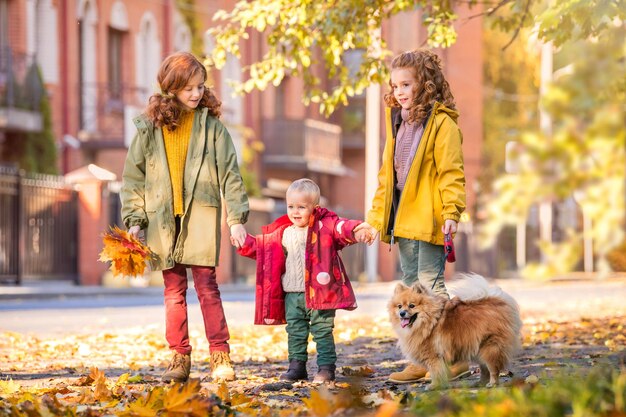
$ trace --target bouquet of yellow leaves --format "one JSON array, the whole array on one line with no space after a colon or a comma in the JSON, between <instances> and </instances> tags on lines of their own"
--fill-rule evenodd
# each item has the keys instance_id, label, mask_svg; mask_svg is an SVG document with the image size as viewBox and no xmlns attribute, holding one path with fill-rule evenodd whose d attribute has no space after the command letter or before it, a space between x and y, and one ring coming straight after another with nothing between
<instances>
[{"instance_id":1,"label":"bouquet of yellow leaves","mask_svg":"<svg viewBox=\"0 0 626 417\"><path fill-rule=\"evenodd\" d=\"M104 247L100 254L99 260L103 262L111 262L110 269L114 276L120 275L137 277L143 275L148 261L154 257L153 252L145 245L140 241L125 231L116 226L112 226L109 232L103 233L103 241Z\"/></svg>"}]
</instances>

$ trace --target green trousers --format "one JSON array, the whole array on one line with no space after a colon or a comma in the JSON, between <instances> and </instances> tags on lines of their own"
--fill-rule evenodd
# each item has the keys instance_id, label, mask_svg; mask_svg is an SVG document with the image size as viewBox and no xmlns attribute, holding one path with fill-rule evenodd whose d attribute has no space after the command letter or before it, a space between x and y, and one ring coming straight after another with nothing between
<instances>
[{"instance_id":1,"label":"green trousers","mask_svg":"<svg viewBox=\"0 0 626 417\"><path fill-rule=\"evenodd\" d=\"M300 292L294 293L290 292L285 294L285 308L287 325L286 330L288 334L288 352L290 361L294 359L306 362L308 358L307 349L309 333L311 333L316 344L318 354L317 361L317 365L334 365L337 359L333 334L334 325L334 321L336 310L315 310L306 308L304 292Z\"/></svg>"}]
</instances>

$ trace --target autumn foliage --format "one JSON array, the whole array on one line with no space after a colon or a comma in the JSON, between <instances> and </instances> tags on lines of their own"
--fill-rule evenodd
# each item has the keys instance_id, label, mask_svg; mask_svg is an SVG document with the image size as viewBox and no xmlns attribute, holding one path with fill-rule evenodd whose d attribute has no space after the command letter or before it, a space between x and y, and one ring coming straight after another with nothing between
<instances>
[{"instance_id":1,"label":"autumn foliage","mask_svg":"<svg viewBox=\"0 0 626 417\"><path fill-rule=\"evenodd\" d=\"M109 232L103 233L103 249L100 254L99 260L103 262L110 262L110 269L114 276L130 276L135 277L143 275L147 263L154 255L150 249L140 241L125 231L116 226L112 226Z\"/></svg>"}]
</instances>

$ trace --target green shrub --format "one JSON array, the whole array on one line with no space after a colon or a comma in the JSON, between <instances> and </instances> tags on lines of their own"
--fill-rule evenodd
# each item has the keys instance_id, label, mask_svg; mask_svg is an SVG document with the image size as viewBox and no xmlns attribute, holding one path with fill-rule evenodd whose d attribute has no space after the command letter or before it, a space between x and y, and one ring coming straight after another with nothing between
<instances>
[{"instance_id":1,"label":"green shrub","mask_svg":"<svg viewBox=\"0 0 626 417\"><path fill-rule=\"evenodd\" d=\"M410 413L417 416L494 417L559 417L563 416L576 417L626 416L626 368L619 371L607 368L599 368L584 376L563 376L545 383L529 384L522 381L509 388L505 387L494 389L462 390L447 391L442 393L429 393L415 396L411 403Z\"/></svg>"}]
</instances>

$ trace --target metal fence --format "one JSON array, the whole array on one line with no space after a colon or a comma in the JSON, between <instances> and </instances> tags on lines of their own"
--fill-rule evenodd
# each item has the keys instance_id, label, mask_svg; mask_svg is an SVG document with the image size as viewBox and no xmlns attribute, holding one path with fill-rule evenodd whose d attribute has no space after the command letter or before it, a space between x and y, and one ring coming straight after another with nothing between
<instances>
[{"instance_id":1,"label":"metal fence","mask_svg":"<svg viewBox=\"0 0 626 417\"><path fill-rule=\"evenodd\" d=\"M64 182L62 177L32 174L26 174L14 168L0 166L0 281L19 284L23 278L40 280L57 279L78 280L77 259L78 203L77 192Z\"/></svg>"}]
</instances>

